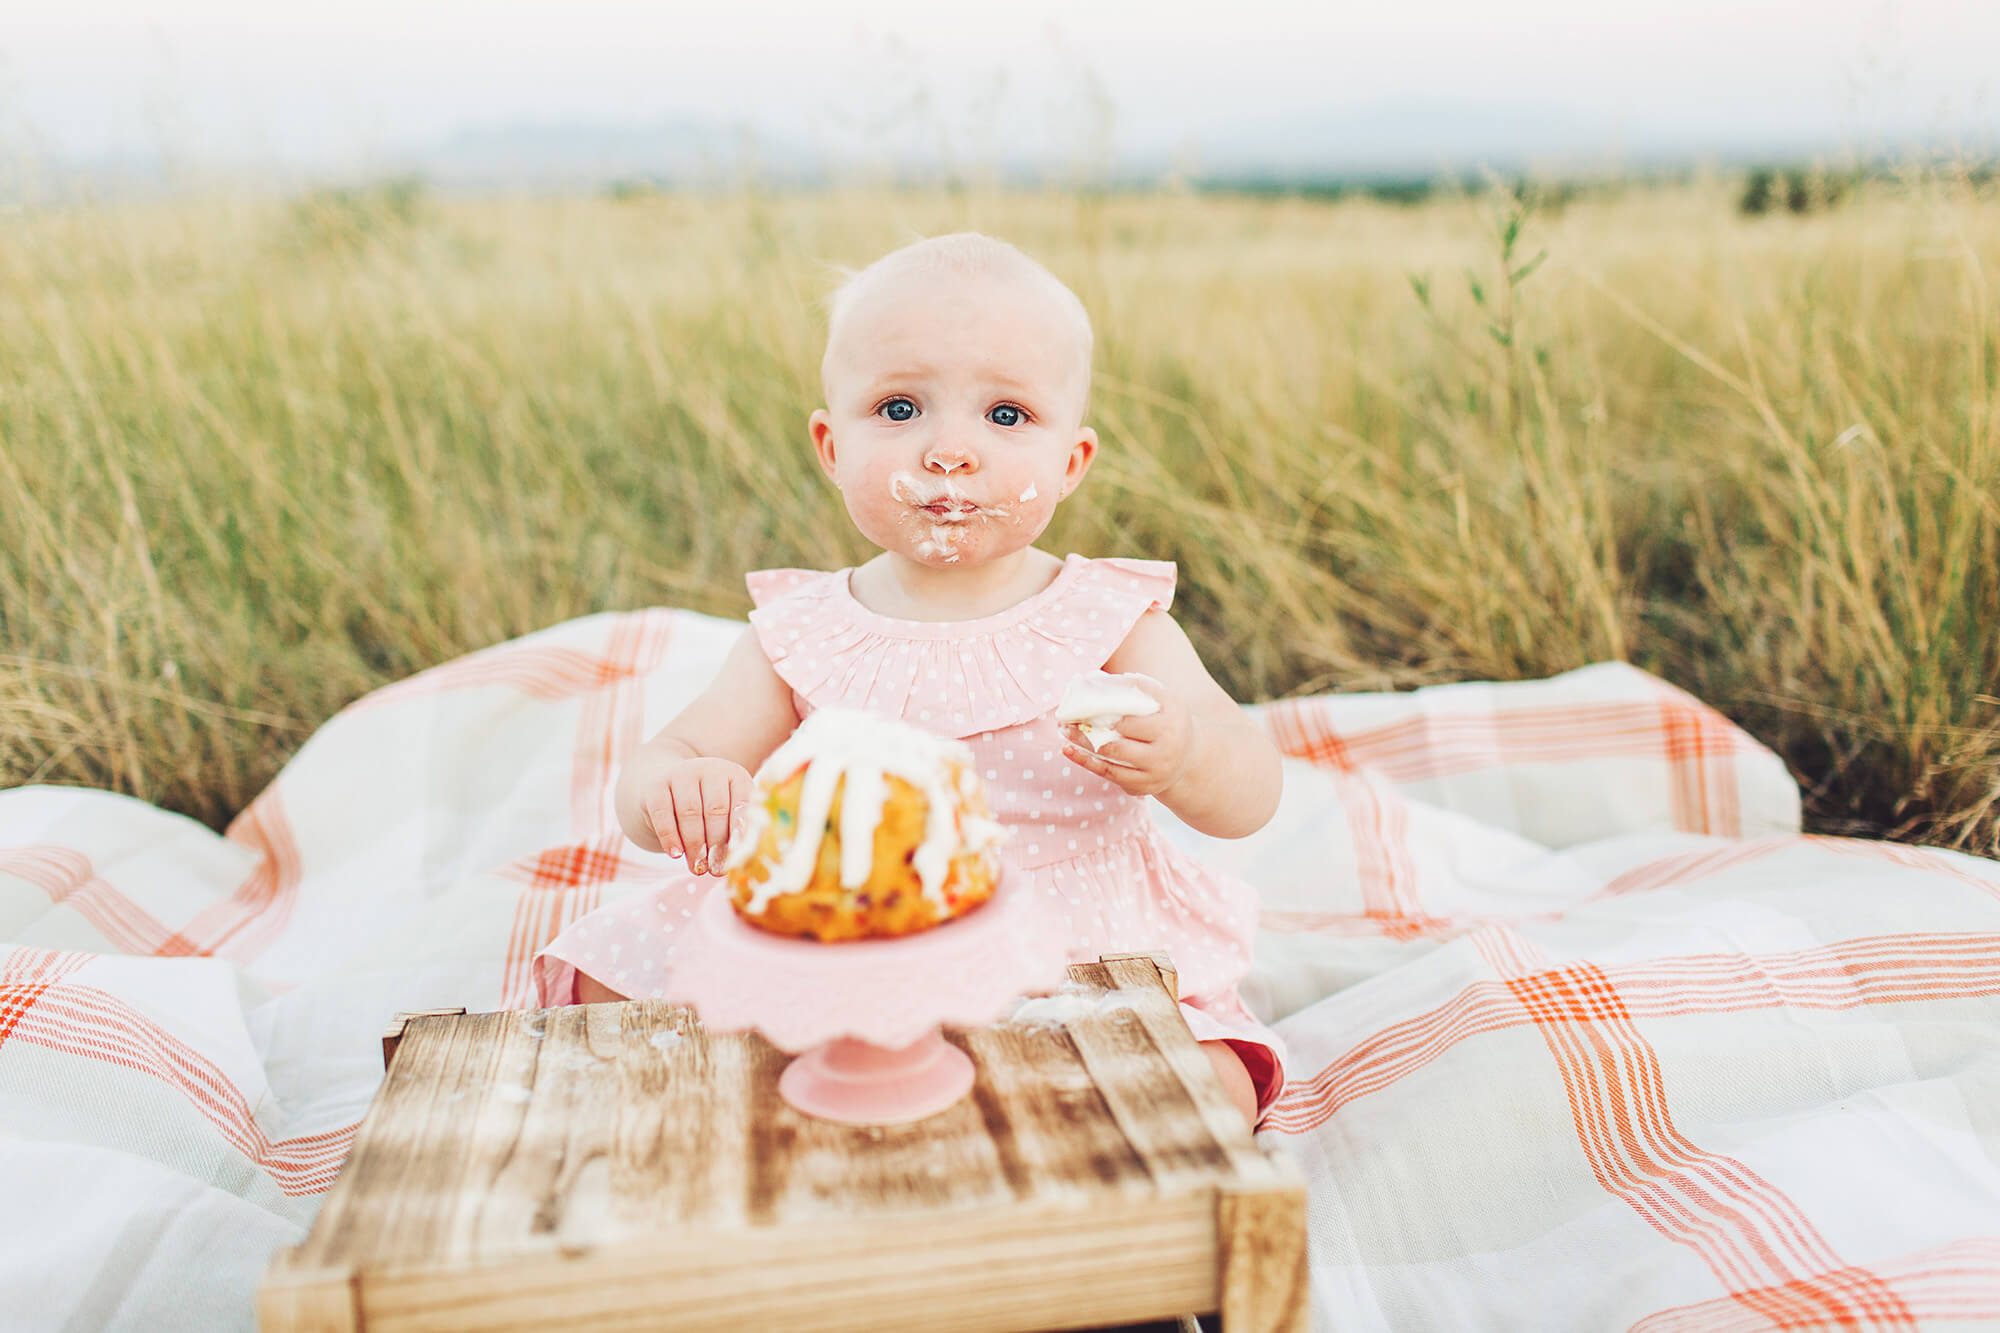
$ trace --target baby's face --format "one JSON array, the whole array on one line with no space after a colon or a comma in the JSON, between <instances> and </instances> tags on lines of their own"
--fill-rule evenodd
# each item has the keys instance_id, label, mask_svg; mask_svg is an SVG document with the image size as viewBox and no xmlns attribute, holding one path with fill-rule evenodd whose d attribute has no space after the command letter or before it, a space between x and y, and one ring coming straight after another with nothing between
<instances>
[{"instance_id":1,"label":"baby's face","mask_svg":"<svg viewBox=\"0 0 2000 1333\"><path fill-rule=\"evenodd\" d=\"M842 492L856 526L876 545L930 566L976 565L1026 547L1044 531L1057 505L1081 480L1096 449L1096 433L1079 425L1089 360L1080 332L1066 321L1054 297L1027 283L1003 277L908 274L878 279L846 313L824 365L827 407L811 414L809 427L820 462Z\"/></svg>"}]
</instances>

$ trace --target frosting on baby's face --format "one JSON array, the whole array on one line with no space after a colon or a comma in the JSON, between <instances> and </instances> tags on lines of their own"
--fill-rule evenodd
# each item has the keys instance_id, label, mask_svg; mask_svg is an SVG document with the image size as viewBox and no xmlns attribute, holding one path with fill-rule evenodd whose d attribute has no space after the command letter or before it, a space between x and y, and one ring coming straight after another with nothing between
<instances>
[{"instance_id":1,"label":"frosting on baby's face","mask_svg":"<svg viewBox=\"0 0 2000 1333\"><path fill-rule=\"evenodd\" d=\"M1096 451L1096 433L1080 424L1090 369L1087 335L1043 286L1013 275L911 272L881 276L858 298L834 331L823 367L828 406L813 413L808 425L821 463L842 492L852 520L872 543L924 564L942 567L979 564L1021 550L1045 531L1059 501L1076 488Z\"/></svg>"}]
</instances>

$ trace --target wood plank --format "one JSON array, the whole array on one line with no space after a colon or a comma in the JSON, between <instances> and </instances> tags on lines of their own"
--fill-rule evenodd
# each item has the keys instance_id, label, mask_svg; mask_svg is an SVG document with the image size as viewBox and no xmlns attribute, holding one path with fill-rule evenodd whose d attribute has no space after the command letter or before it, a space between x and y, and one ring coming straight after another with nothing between
<instances>
[{"instance_id":1,"label":"wood plank","mask_svg":"<svg viewBox=\"0 0 2000 1333\"><path fill-rule=\"evenodd\" d=\"M777 1078L791 1057L768 1048L769 1054L760 1067L748 1118L758 1141L751 1165L759 1186L749 1216L760 1223L821 1218L838 1225L862 1216L927 1208L956 1209L1010 1201L1013 1196L976 1101L968 1096L937 1115L905 1125L853 1126L804 1115L781 1099Z\"/></svg>"},{"instance_id":2,"label":"wood plank","mask_svg":"<svg viewBox=\"0 0 2000 1333\"><path fill-rule=\"evenodd\" d=\"M498 1035L511 1016L503 1012L448 1017L428 1016L413 1019L356 1138L354 1148L306 1241L299 1248L301 1266L341 1267L370 1254L439 1254L474 1146L468 1135L439 1132L440 1127L455 1127L489 1090L490 1072L500 1050Z\"/></svg>"},{"instance_id":3,"label":"wood plank","mask_svg":"<svg viewBox=\"0 0 2000 1333\"><path fill-rule=\"evenodd\" d=\"M362 1327L358 1290L354 1274L349 1270L299 1267L295 1262L296 1250L283 1250L275 1258L273 1267L257 1293L257 1320L260 1333L354 1333Z\"/></svg>"},{"instance_id":4,"label":"wood plank","mask_svg":"<svg viewBox=\"0 0 2000 1333\"><path fill-rule=\"evenodd\" d=\"M1245 1327L1287 1327L1290 1307L1264 1289L1303 1267L1303 1188L1261 1153L1179 1013L1171 961L1149 952L1073 966L1073 983L1117 996L1061 1022L1000 1023L944 1034L975 1060L973 1093L941 1114L908 1126L848 1126L799 1114L777 1095L777 1078L791 1058L755 1034L706 1035L689 1010L653 1001L406 1020L349 1162L306 1242L274 1264L268 1300L273 1319L348 1319L347 1328L502 1328L588 1320L593 1327L786 1325L886 1330L937 1327L942 1309L957 1328L1081 1328L1214 1310L1231 1298ZM1299 1258L1292 1268L1279 1233L1296 1221Z\"/></svg>"},{"instance_id":5,"label":"wood plank","mask_svg":"<svg viewBox=\"0 0 2000 1333\"><path fill-rule=\"evenodd\" d=\"M416 1333L420 1330L525 1330L590 1322L591 1328L739 1329L749 1327L803 1327L852 1333L897 1333L901 1330L997 1330L1085 1328L1115 1321L1168 1317L1217 1304L1213 1201L1192 1194L1172 1201L1122 1200L1088 1211L1052 1205L1002 1207L877 1219L864 1228L782 1225L728 1233L676 1229L637 1243L576 1256L528 1255L509 1265L502 1283L488 1269L405 1266L361 1275L362 1306L370 1333Z\"/></svg>"},{"instance_id":6,"label":"wood plank","mask_svg":"<svg viewBox=\"0 0 2000 1333\"><path fill-rule=\"evenodd\" d=\"M1186 1187L1212 1182L1236 1170L1248 1170L1261 1179L1266 1168L1240 1112L1234 1107L1214 1070L1178 1015L1178 1003L1167 998L1149 961L1118 961L1073 966L1073 976L1120 992L1125 1005L1065 1024L1119 1129L1144 1160L1157 1185Z\"/></svg>"},{"instance_id":7,"label":"wood plank","mask_svg":"<svg viewBox=\"0 0 2000 1333\"><path fill-rule=\"evenodd\" d=\"M1294 1179L1274 1188L1248 1189L1226 1184L1218 1189L1216 1198L1220 1312L1225 1333L1304 1333L1309 1321L1309 1266L1306 1248L1305 1196L1302 1182ZM1274 1174L1283 1179L1291 1163L1273 1154Z\"/></svg>"},{"instance_id":8,"label":"wood plank","mask_svg":"<svg viewBox=\"0 0 2000 1333\"><path fill-rule=\"evenodd\" d=\"M1148 959L1154 963L1159 974L1159 983L1170 998L1178 1001L1179 992L1177 971L1168 954L1161 949L1135 953L1100 954L1098 961L1104 963L1127 960Z\"/></svg>"},{"instance_id":9,"label":"wood plank","mask_svg":"<svg viewBox=\"0 0 2000 1333\"><path fill-rule=\"evenodd\" d=\"M1081 1204L1104 1190L1151 1195L1157 1187L1142 1158L1118 1126L1066 1029L1054 1026L1001 1024L962 1033L958 1040L979 1066L972 1097L1014 1196L1019 1199L1068 1199Z\"/></svg>"},{"instance_id":10,"label":"wood plank","mask_svg":"<svg viewBox=\"0 0 2000 1333\"><path fill-rule=\"evenodd\" d=\"M453 1016L466 1014L465 1006L400 1012L395 1015L385 1029L382 1039L383 1066L385 1073L393 1061L398 1046L405 1032L408 1023L414 1018L432 1016Z\"/></svg>"},{"instance_id":11,"label":"wood plank","mask_svg":"<svg viewBox=\"0 0 2000 1333\"><path fill-rule=\"evenodd\" d=\"M695 1220L731 1227L818 1216L835 1221L913 1206L960 1207L1035 1197L1072 1197L1096 1185L1142 1191L1168 1184L1120 1124L1077 1043L1079 1030L1099 1060L1148 1057L1152 1047L1130 1032L1131 1014L1115 1009L1073 1020L1064 1030L1003 1024L950 1036L974 1058L980 1074L972 1096L940 1115L908 1126L850 1127L803 1116L776 1095L776 1078L790 1058L751 1033L707 1038L686 1009L650 1001L470 1016L448 1030L427 1015L410 1020L404 1040L414 1042L390 1073L316 1234L326 1239L314 1256L373 1263L414 1252L495 1260L546 1244L573 1251ZM1146 987L1160 999L1154 1019L1173 1014L1152 964L1141 959L1113 977L1100 964L1078 965L1080 982ZM1139 1095L1163 1097L1156 1068ZM1179 1140L1202 1138L1186 1124ZM1216 1166L1212 1150L1196 1159Z\"/></svg>"}]
</instances>

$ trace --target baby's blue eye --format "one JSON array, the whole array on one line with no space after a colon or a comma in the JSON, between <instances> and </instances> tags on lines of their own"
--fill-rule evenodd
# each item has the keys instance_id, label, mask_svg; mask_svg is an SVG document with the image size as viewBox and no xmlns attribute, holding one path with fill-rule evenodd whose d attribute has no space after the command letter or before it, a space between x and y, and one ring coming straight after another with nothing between
<instances>
[{"instance_id":1,"label":"baby's blue eye","mask_svg":"<svg viewBox=\"0 0 2000 1333\"><path fill-rule=\"evenodd\" d=\"M904 398L895 398L885 403L878 411L887 413L891 420L900 422L909 420L914 414L914 404ZM907 414L899 414L896 409L907 409Z\"/></svg>"},{"instance_id":2,"label":"baby's blue eye","mask_svg":"<svg viewBox=\"0 0 2000 1333\"><path fill-rule=\"evenodd\" d=\"M1019 424L1023 418L1024 414L1021 409L1007 404L1003 404L993 408L993 413L1011 413L1013 419L1007 420L996 420L996 424L1004 426L1013 426Z\"/></svg>"}]
</instances>

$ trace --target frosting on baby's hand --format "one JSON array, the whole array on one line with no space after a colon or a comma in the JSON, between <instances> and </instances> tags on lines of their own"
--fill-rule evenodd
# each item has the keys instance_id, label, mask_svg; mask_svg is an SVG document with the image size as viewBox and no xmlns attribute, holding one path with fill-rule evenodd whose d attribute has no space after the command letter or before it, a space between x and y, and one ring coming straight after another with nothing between
<instances>
[{"instance_id":1,"label":"frosting on baby's hand","mask_svg":"<svg viewBox=\"0 0 2000 1333\"><path fill-rule=\"evenodd\" d=\"M1114 675L1098 669L1071 679L1056 708L1054 716L1057 723L1076 723L1094 751L1119 738L1115 723L1122 717L1147 715L1159 711L1158 700L1130 681L1129 675Z\"/></svg>"}]
</instances>

